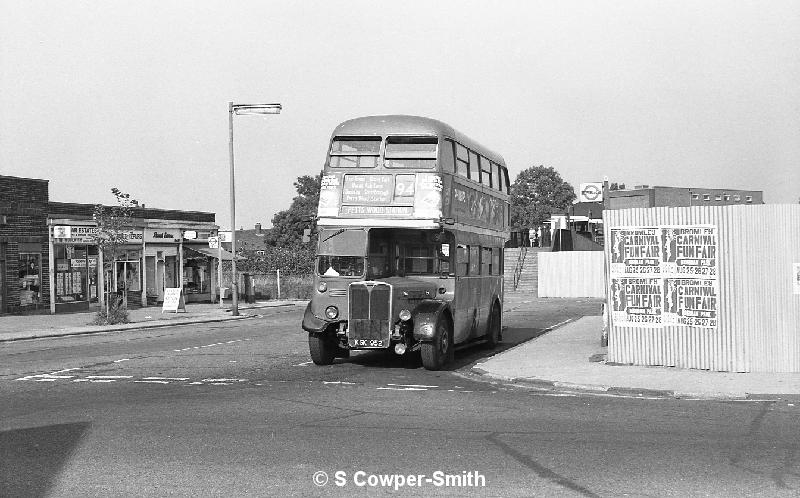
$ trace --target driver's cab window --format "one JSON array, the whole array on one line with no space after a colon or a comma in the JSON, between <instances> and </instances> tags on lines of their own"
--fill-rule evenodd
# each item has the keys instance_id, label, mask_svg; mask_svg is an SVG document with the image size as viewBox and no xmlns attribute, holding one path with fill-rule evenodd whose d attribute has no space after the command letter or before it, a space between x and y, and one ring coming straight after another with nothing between
<instances>
[{"instance_id":1,"label":"driver's cab window","mask_svg":"<svg viewBox=\"0 0 800 498\"><path fill-rule=\"evenodd\" d=\"M383 278L391 276L390 260L389 253L389 243L386 241L372 241L370 244L368 259L367 278L370 279Z\"/></svg>"},{"instance_id":2,"label":"driver's cab window","mask_svg":"<svg viewBox=\"0 0 800 498\"><path fill-rule=\"evenodd\" d=\"M423 246L408 246L405 248L404 269L404 274L432 274L436 272L435 264L438 260L435 256L435 247L428 245Z\"/></svg>"}]
</instances>

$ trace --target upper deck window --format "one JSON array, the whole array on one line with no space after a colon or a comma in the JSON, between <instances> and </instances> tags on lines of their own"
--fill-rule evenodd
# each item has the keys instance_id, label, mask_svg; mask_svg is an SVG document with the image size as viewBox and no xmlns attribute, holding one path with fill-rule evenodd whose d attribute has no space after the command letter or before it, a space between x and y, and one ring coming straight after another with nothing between
<instances>
[{"instance_id":1,"label":"upper deck window","mask_svg":"<svg viewBox=\"0 0 800 498\"><path fill-rule=\"evenodd\" d=\"M478 154L472 151L469 151L469 178L474 181L480 183L481 179L480 172L480 167L479 163Z\"/></svg>"},{"instance_id":2,"label":"upper deck window","mask_svg":"<svg viewBox=\"0 0 800 498\"><path fill-rule=\"evenodd\" d=\"M437 154L437 147L438 141L436 137L388 137L386 142L385 155L385 166L388 168L400 168L429 169L434 167Z\"/></svg>"},{"instance_id":3,"label":"upper deck window","mask_svg":"<svg viewBox=\"0 0 800 498\"><path fill-rule=\"evenodd\" d=\"M333 139L331 146L329 163L331 168L373 168L376 166L380 151L381 137L369 137L347 138L342 138Z\"/></svg>"},{"instance_id":4,"label":"upper deck window","mask_svg":"<svg viewBox=\"0 0 800 498\"><path fill-rule=\"evenodd\" d=\"M456 174L468 179L469 163L469 155L468 150L464 146L460 144L456 144Z\"/></svg>"}]
</instances>

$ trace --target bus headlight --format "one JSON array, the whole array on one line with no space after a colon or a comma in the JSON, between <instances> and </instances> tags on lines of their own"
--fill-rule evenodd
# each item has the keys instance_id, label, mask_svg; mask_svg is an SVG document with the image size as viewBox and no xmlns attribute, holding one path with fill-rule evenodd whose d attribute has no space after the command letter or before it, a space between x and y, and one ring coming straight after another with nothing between
<instances>
[{"instance_id":1,"label":"bus headlight","mask_svg":"<svg viewBox=\"0 0 800 498\"><path fill-rule=\"evenodd\" d=\"M328 306L325 310L325 314L327 318L332 320L337 318L339 314L339 309L335 306Z\"/></svg>"},{"instance_id":2,"label":"bus headlight","mask_svg":"<svg viewBox=\"0 0 800 498\"><path fill-rule=\"evenodd\" d=\"M326 292L327 288L327 283L325 282L320 282L318 286L318 290L321 294L322 293Z\"/></svg>"},{"instance_id":3,"label":"bus headlight","mask_svg":"<svg viewBox=\"0 0 800 498\"><path fill-rule=\"evenodd\" d=\"M411 313L410 311L406 309L402 309L399 313L399 319L404 322L405 322L411 319Z\"/></svg>"}]
</instances>

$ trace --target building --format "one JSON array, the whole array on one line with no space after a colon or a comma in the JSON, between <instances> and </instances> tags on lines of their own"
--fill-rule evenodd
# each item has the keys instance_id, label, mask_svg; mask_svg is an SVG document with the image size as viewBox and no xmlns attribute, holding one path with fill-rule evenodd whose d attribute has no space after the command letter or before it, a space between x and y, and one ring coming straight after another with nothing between
<instances>
[{"instance_id":1,"label":"building","mask_svg":"<svg viewBox=\"0 0 800 498\"><path fill-rule=\"evenodd\" d=\"M599 250L600 247L585 244L587 239L597 244L603 245L603 211L633 208L707 206L764 204L762 191L748 190L701 188L695 187L688 188L640 185L628 190L624 184L620 184L604 182L602 186L602 195L594 202L578 202L569 207L565 212L552 214L549 223L550 237L559 250L591 250Z\"/></svg>"},{"instance_id":2,"label":"building","mask_svg":"<svg viewBox=\"0 0 800 498\"><path fill-rule=\"evenodd\" d=\"M0 176L0 312L21 312L37 310L50 301L50 289L45 280L49 272L47 253L48 245L47 219L49 195L48 181L45 180Z\"/></svg>"},{"instance_id":3,"label":"building","mask_svg":"<svg viewBox=\"0 0 800 498\"><path fill-rule=\"evenodd\" d=\"M219 256L230 260L230 252L209 249L208 238L218 233L214 213L156 209L143 206L135 208L131 228L127 234L128 243L120 247L114 265L100 263L110 259L96 243L97 226L93 219L94 204L49 202L48 181L0 176L0 313L48 312L53 313L88 310L100 306L110 294L124 295L129 307L154 305L163 300L165 288L181 287L187 302L216 300L218 295Z\"/></svg>"},{"instance_id":4,"label":"building","mask_svg":"<svg viewBox=\"0 0 800 498\"><path fill-rule=\"evenodd\" d=\"M632 189L614 188L615 184L604 187L604 208L609 209L616 209L662 207L678 207L704 205L730 205L763 204L763 192L751 190L719 189L691 187L687 188L643 185L637 186Z\"/></svg>"}]
</instances>

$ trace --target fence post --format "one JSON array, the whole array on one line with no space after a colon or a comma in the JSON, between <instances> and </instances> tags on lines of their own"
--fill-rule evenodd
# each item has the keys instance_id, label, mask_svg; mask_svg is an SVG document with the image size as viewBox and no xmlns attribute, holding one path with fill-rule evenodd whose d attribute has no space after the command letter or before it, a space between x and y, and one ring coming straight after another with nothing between
<instances>
[{"instance_id":1,"label":"fence post","mask_svg":"<svg viewBox=\"0 0 800 498\"><path fill-rule=\"evenodd\" d=\"M281 292L280 273L280 269L276 269L277 281L277 299L280 300L281 298Z\"/></svg>"}]
</instances>

